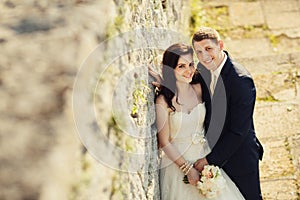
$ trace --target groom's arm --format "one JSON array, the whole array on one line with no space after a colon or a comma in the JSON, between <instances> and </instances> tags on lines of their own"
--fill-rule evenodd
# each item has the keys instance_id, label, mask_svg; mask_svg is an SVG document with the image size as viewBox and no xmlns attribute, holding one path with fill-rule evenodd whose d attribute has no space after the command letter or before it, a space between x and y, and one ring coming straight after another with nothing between
<instances>
[{"instance_id":1,"label":"groom's arm","mask_svg":"<svg viewBox=\"0 0 300 200\"><path fill-rule=\"evenodd\" d=\"M244 140L248 135L250 129L253 122L253 113L256 95L255 87L253 81L250 77L239 77L231 82L230 92L228 100L230 101L227 110L227 116L226 123L224 128L225 132L224 131L216 144L213 148L211 153L206 156L208 163L217 165L221 167L225 165L230 158L239 148L242 144Z\"/></svg>"}]
</instances>

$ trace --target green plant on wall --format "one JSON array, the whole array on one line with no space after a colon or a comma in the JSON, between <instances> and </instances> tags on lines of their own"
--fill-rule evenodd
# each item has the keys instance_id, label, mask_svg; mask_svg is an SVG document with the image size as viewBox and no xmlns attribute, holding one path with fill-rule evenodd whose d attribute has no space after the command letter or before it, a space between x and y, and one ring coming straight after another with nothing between
<instances>
[{"instance_id":1,"label":"green plant on wall","mask_svg":"<svg viewBox=\"0 0 300 200\"><path fill-rule=\"evenodd\" d=\"M279 43L279 37L276 36L272 34L268 34L267 37L269 38L270 42L275 49Z\"/></svg>"},{"instance_id":2,"label":"green plant on wall","mask_svg":"<svg viewBox=\"0 0 300 200\"><path fill-rule=\"evenodd\" d=\"M198 0L190 0L191 13L190 16L190 32L191 36L200 26L209 26L214 28L220 33L222 37L227 35L226 34L227 30L228 29L230 28L230 24L228 7L226 6L205 6L205 5L202 1Z\"/></svg>"},{"instance_id":3,"label":"green plant on wall","mask_svg":"<svg viewBox=\"0 0 300 200\"><path fill-rule=\"evenodd\" d=\"M132 93L132 100L133 98L131 113L131 117L134 118L137 125L141 125L145 123L146 117L146 113L148 101L148 95L151 90L145 82L144 80L140 80L140 81L136 78L138 78L137 74L134 75L135 79L135 84L134 89Z\"/></svg>"}]
</instances>

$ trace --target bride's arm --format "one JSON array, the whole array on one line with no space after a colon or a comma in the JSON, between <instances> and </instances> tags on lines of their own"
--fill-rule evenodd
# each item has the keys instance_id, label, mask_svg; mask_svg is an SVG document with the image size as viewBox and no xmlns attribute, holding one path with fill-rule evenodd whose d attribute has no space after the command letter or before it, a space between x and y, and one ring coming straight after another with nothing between
<instances>
[{"instance_id":1,"label":"bride's arm","mask_svg":"<svg viewBox=\"0 0 300 200\"><path fill-rule=\"evenodd\" d=\"M156 121L158 132L158 140L159 146L164 152L168 157L171 160L179 167L183 166L187 161L184 158L170 142L170 134L169 119L169 115L168 106L163 97L164 96L159 96L156 100ZM191 168L188 174L187 174L190 184L195 185L196 185L199 180L199 175L198 171L194 168Z\"/></svg>"},{"instance_id":2,"label":"bride's arm","mask_svg":"<svg viewBox=\"0 0 300 200\"><path fill-rule=\"evenodd\" d=\"M161 86L162 80L162 78L159 73L155 71L152 67L148 66L148 72L150 75L151 76L156 80L151 83L158 88L162 87Z\"/></svg>"}]
</instances>

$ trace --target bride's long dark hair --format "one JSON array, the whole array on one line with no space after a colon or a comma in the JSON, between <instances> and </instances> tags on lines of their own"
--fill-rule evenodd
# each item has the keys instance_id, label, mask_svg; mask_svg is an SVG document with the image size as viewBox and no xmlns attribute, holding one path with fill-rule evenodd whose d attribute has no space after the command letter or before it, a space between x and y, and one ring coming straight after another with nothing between
<instances>
[{"instance_id":1,"label":"bride's long dark hair","mask_svg":"<svg viewBox=\"0 0 300 200\"><path fill-rule=\"evenodd\" d=\"M161 88L157 95L157 96L162 95L163 95L165 100L167 103L169 108L173 111L177 110L176 109L172 103L172 99L174 98L176 91L176 78L174 73L174 69L175 69L178 63L180 56L184 55L189 54L193 55L193 50L191 46L181 43L177 43L170 46L170 47L166 49L163 55L162 66L162 79ZM195 73L191 84L196 83L195 79L196 71ZM176 96L176 101L178 104L178 100Z\"/></svg>"}]
</instances>

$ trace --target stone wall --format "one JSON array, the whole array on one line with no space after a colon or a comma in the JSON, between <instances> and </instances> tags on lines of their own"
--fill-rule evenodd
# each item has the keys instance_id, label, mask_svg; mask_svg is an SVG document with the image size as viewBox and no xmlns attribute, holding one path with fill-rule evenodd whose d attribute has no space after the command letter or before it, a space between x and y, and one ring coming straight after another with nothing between
<instances>
[{"instance_id":1,"label":"stone wall","mask_svg":"<svg viewBox=\"0 0 300 200\"><path fill-rule=\"evenodd\" d=\"M0 3L0 45L2 50L0 56L0 94L1 100L0 141L1 145L0 158L1 165L0 178L0 199L159 199L158 178L157 170L158 165L156 135L154 123L154 115L153 92L148 80L147 65L158 67L162 50L175 41L182 40L187 41L185 37L188 32L188 21L187 8L184 1L169 0L165 1L126 0L104 1L88 0L50 1L44 0L34 1L7 0ZM97 117L83 111L92 107ZM108 142L115 148L108 148L104 145ZM109 155L108 160L102 155ZM119 149L126 154L121 155Z\"/></svg>"}]
</instances>

